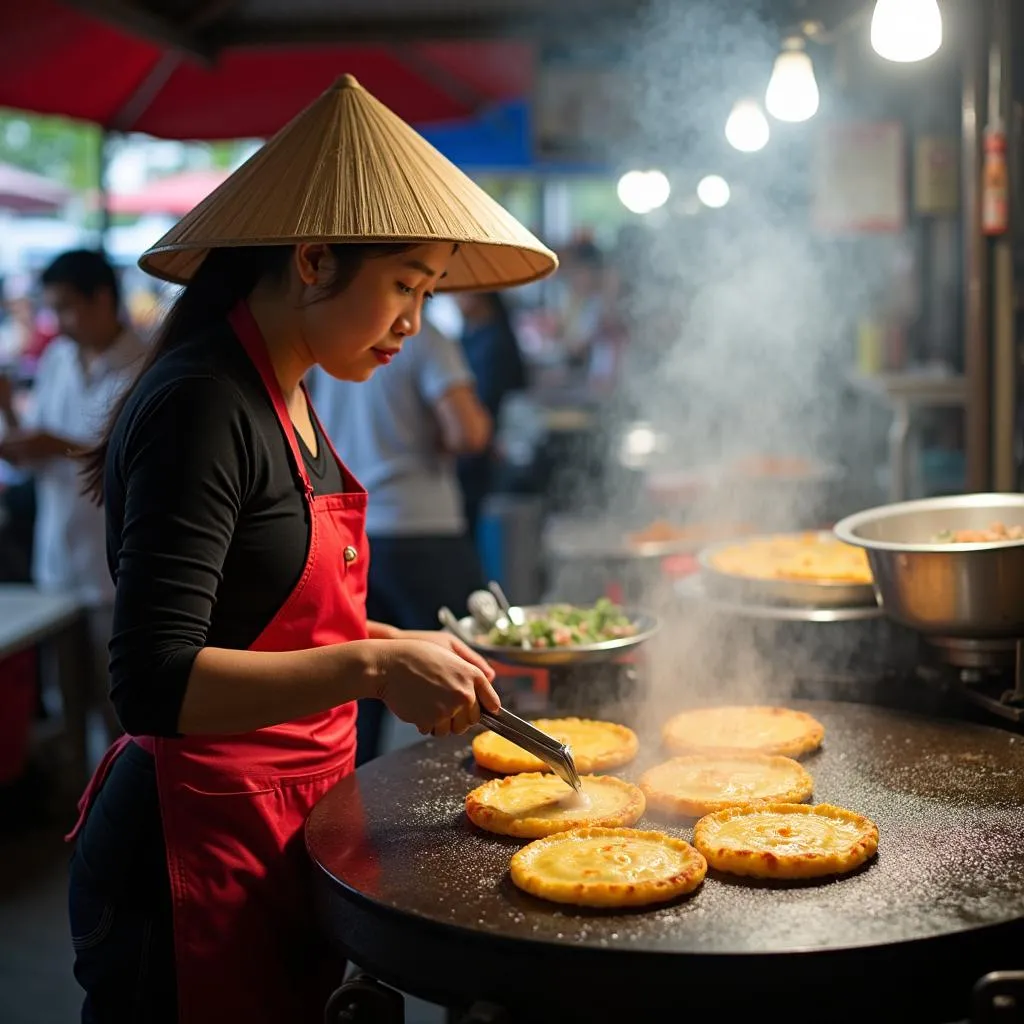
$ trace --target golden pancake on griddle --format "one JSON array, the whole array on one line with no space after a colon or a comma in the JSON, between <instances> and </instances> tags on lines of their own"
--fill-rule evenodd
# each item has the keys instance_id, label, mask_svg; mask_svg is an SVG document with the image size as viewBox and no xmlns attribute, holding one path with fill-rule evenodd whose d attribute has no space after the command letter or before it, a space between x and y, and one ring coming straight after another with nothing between
<instances>
[{"instance_id":1,"label":"golden pancake on griddle","mask_svg":"<svg viewBox=\"0 0 1024 1024\"><path fill-rule=\"evenodd\" d=\"M665 746L675 753L695 753L726 755L758 753L794 757L811 752L821 745L824 735L824 726L810 715L803 712L780 707L756 706L726 706L688 710L676 715L664 725L662 735Z\"/></svg>"},{"instance_id":2,"label":"golden pancake on griddle","mask_svg":"<svg viewBox=\"0 0 1024 1024\"><path fill-rule=\"evenodd\" d=\"M694 844L712 868L737 875L782 879L804 879L851 872L875 855L878 844L878 827L861 814L827 804L813 805L788 803L731 808L703 817L694 828Z\"/></svg>"},{"instance_id":3,"label":"golden pancake on griddle","mask_svg":"<svg viewBox=\"0 0 1024 1024\"><path fill-rule=\"evenodd\" d=\"M645 811L645 796L638 787L611 776L586 775L581 777L581 792L577 794L558 776L548 773L523 773L489 781L473 791L466 797L466 812L471 821L480 828L494 833L532 839L581 827L616 827L633 825Z\"/></svg>"},{"instance_id":4,"label":"golden pancake on griddle","mask_svg":"<svg viewBox=\"0 0 1024 1024\"><path fill-rule=\"evenodd\" d=\"M809 798L813 790L813 779L798 762L787 757L750 754L746 755L689 755L674 758L650 769L641 776L639 784L650 808L687 817L699 817L729 807L764 801L780 803L799 803Z\"/></svg>"},{"instance_id":5,"label":"golden pancake on griddle","mask_svg":"<svg viewBox=\"0 0 1024 1024\"><path fill-rule=\"evenodd\" d=\"M558 719L544 719L533 721L532 725L570 747L578 773L592 773L620 766L634 759L639 748L637 736L631 729L615 723L569 717ZM477 764L488 770L503 774L547 771L551 770L545 763L515 744L491 731L483 731L473 738L472 751Z\"/></svg>"},{"instance_id":6,"label":"golden pancake on griddle","mask_svg":"<svg viewBox=\"0 0 1024 1024\"><path fill-rule=\"evenodd\" d=\"M704 879L707 867L704 857L688 843L660 832L627 829L587 828L558 833L535 841L517 852L511 859L510 875L517 886L532 895L558 903L605 907L624 907L663 903L696 889Z\"/></svg>"}]
</instances>

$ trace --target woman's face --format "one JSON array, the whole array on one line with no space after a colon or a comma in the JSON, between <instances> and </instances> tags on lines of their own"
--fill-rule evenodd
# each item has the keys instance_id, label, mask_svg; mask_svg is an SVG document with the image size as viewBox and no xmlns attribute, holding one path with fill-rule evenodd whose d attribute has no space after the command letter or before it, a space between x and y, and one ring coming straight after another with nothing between
<instances>
[{"instance_id":1,"label":"woman's face","mask_svg":"<svg viewBox=\"0 0 1024 1024\"><path fill-rule=\"evenodd\" d=\"M450 242L421 245L388 255L366 259L350 284L338 295L323 300L321 289L330 285L335 269L334 257L326 246L301 245L296 248L296 261L300 278L306 292L301 311L303 336L310 355L331 376L342 380L363 381L399 354L405 340L419 332L423 308L446 271L454 249Z\"/></svg>"}]
</instances>

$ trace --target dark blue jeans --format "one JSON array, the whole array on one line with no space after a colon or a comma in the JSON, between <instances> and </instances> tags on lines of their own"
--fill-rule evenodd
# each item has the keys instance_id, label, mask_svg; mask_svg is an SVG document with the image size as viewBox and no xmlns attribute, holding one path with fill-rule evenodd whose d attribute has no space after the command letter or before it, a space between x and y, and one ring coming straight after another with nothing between
<instances>
[{"instance_id":1,"label":"dark blue jeans","mask_svg":"<svg viewBox=\"0 0 1024 1024\"><path fill-rule=\"evenodd\" d=\"M130 743L112 768L77 839L70 866L69 915L75 956L74 975L86 993L82 1011L82 1024L176 1024L177 1016L170 887L166 865L153 756Z\"/></svg>"},{"instance_id":2,"label":"dark blue jeans","mask_svg":"<svg viewBox=\"0 0 1024 1024\"><path fill-rule=\"evenodd\" d=\"M481 569L474 544L468 536L425 536L421 537L371 537L367 606L368 618L404 629L417 630L435 630L440 628L437 615L439 608L445 604L458 616L466 615L466 600L471 592L484 586ZM357 764L362 764L378 755L385 707L377 700L362 700L359 705Z\"/></svg>"}]
</instances>

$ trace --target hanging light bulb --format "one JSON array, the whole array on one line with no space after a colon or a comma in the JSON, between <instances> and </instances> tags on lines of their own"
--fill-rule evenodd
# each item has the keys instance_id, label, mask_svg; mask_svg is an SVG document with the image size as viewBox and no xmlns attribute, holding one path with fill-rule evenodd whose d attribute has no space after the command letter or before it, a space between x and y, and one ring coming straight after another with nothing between
<instances>
[{"instance_id":1,"label":"hanging light bulb","mask_svg":"<svg viewBox=\"0 0 1024 1024\"><path fill-rule=\"evenodd\" d=\"M725 126L725 134L729 143L737 150L750 153L759 151L767 145L770 135L769 124L759 103L753 99L742 99L735 104Z\"/></svg>"},{"instance_id":2,"label":"hanging light bulb","mask_svg":"<svg viewBox=\"0 0 1024 1024\"><path fill-rule=\"evenodd\" d=\"M942 41L942 19L937 0L877 0L872 17L870 35L873 49L886 60L902 63L910 63L923 60L931 56L940 48Z\"/></svg>"},{"instance_id":3,"label":"hanging light bulb","mask_svg":"<svg viewBox=\"0 0 1024 1024\"><path fill-rule=\"evenodd\" d=\"M617 194L623 205L633 213L646 214L664 205L670 196L671 188L667 177L661 172L656 170L644 171L634 170L626 173L621 177L617 185Z\"/></svg>"},{"instance_id":4,"label":"hanging light bulb","mask_svg":"<svg viewBox=\"0 0 1024 1024\"><path fill-rule=\"evenodd\" d=\"M719 175L708 175L701 179L696 188L698 199L706 206L712 209L719 209L727 205L731 196L731 190L726 180Z\"/></svg>"},{"instance_id":5,"label":"hanging light bulb","mask_svg":"<svg viewBox=\"0 0 1024 1024\"><path fill-rule=\"evenodd\" d=\"M804 49L804 41L798 37L791 37L783 41L782 51L776 59L765 97L765 102L768 112L778 120L795 123L808 120L816 113L819 105L819 92L811 59Z\"/></svg>"}]
</instances>

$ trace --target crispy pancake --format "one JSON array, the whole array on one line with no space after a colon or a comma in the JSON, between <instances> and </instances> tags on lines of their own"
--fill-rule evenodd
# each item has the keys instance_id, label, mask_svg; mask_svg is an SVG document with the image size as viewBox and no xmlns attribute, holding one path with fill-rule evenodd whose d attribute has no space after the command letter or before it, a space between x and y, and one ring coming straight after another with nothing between
<instances>
[{"instance_id":1,"label":"crispy pancake","mask_svg":"<svg viewBox=\"0 0 1024 1024\"><path fill-rule=\"evenodd\" d=\"M498 834L534 839L577 828L593 826L614 827L631 825L641 817L645 808L644 795L638 787L610 776L582 776L580 794L576 794L559 776L543 773L523 773L487 782L473 791L466 797L466 812L471 821L480 828Z\"/></svg>"},{"instance_id":2,"label":"crispy pancake","mask_svg":"<svg viewBox=\"0 0 1024 1024\"><path fill-rule=\"evenodd\" d=\"M510 871L513 882L524 891L549 901L587 906L620 907L662 903L694 890L703 880L707 867L704 857L688 843L662 833L629 829L584 828L555 834L535 841L517 852L511 859Z\"/></svg>"},{"instance_id":3,"label":"crispy pancake","mask_svg":"<svg viewBox=\"0 0 1024 1024\"><path fill-rule=\"evenodd\" d=\"M712 868L733 874L780 879L801 879L844 873L854 870L874 855L878 845L878 828L872 821L851 811L829 805L786 804L780 803L731 808L703 817L695 826L694 843Z\"/></svg>"},{"instance_id":4,"label":"crispy pancake","mask_svg":"<svg viewBox=\"0 0 1024 1024\"><path fill-rule=\"evenodd\" d=\"M784 580L831 583L871 584L873 579L866 551L827 535L809 533L782 535L754 539L723 548L711 557L711 565L719 572L732 576L761 580Z\"/></svg>"},{"instance_id":5,"label":"crispy pancake","mask_svg":"<svg viewBox=\"0 0 1024 1024\"><path fill-rule=\"evenodd\" d=\"M806 713L784 708L757 706L728 706L688 710L671 718L663 728L663 742L673 752L724 755L757 753L795 757L816 750L823 740L824 728L816 719Z\"/></svg>"},{"instance_id":6,"label":"crispy pancake","mask_svg":"<svg viewBox=\"0 0 1024 1024\"><path fill-rule=\"evenodd\" d=\"M760 801L780 803L797 803L810 798L813 788L813 779L801 765L787 757L752 754L748 755L720 756L692 755L674 758L645 772L640 780L640 787L650 808L689 817L697 817L730 807Z\"/></svg>"},{"instance_id":7,"label":"crispy pancake","mask_svg":"<svg viewBox=\"0 0 1024 1024\"><path fill-rule=\"evenodd\" d=\"M632 730L615 723L574 718L536 720L531 724L570 747L579 773L585 774L617 767L630 761L635 757L639 747L637 736ZM472 750L477 764L486 769L503 774L550 771L547 765L531 754L495 733L484 730L473 739Z\"/></svg>"}]
</instances>

